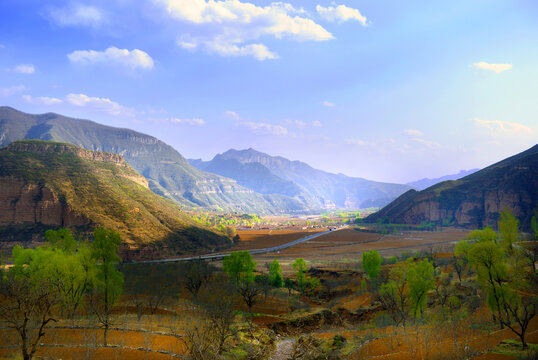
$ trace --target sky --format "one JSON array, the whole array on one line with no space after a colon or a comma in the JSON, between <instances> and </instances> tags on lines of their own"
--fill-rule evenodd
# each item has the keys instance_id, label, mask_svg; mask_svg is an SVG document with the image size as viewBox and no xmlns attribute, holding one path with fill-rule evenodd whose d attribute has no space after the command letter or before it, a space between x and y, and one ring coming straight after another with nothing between
<instances>
[{"instance_id":1,"label":"sky","mask_svg":"<svg viewBox=\"0 0 538 360\"><path fill-rule=\"evenodd\" d=\"M307 163L322 170L375 180L401 183L455 173L462 169L481 168L538 144L538 2L534 0L455 0L451 1L393 0L291 0L283 2L235 0L98 0L76 1L6 0L0 1L0 103L30 113L54 112L117 127L129 128L155 136L176 148L184 157L208 159L231 148L249 148Z\"/></svg>"}]
</instances>

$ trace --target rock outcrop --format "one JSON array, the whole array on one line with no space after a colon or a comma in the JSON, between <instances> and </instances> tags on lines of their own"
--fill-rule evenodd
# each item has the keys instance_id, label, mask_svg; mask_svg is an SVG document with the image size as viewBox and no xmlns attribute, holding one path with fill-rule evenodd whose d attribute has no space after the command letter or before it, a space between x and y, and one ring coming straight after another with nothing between
<instances>
[{"instance_id":1,"label":"rock outcrop","mask_svg":"<svg viewBox=\"0 0 538 360\"><path fill-rule=\"evenodd\" d=\"M531 219L538 207L538 144L530 149L458 180L442 182L422 191L410 190L376 213L367 218L366 222L385 222L407 224L418 224L426 222L475 228L481 228L487 226L496 227L499 217L499 213L506 209L510 210L519 219L523 230L529 230Z\"/></svg>"},{"instance_id":2,"label":"rock outcrop","mask_svg":"<svg viewBox=\"0 0 538 360\"><path fill-rule=\"evenodd\" d=\"M24 181L11 177L0 177L0 226L7 226L15 224L38 224L38 223L60 227L67 227L88 225L90 221L74 211L72 207L60 198L48 187L36 184L29 184Z\"/></svg>"}]
</instances>

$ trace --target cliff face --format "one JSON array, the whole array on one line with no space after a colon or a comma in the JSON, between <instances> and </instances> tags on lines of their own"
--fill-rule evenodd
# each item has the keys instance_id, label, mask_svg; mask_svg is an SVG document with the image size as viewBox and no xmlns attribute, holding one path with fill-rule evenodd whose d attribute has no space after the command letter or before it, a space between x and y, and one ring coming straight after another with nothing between
<instances>
[{"instance_id":1,"label":"cliff face","mask_svg":"<svg viewBox=\"0 0 538 360\"><path fill-rule=\"evenodd\" d=\"M217 249L231 244L229 239L206 228L198 226L173 203L153 193L144 178L133 170L120 155L94 152L78 148L74 145L33 140L28 140L13 143L0 150L0 248L8 248L16 243L41 240L47 228L70 227L87 234L98 226L117 231L124 242L133 247L156 249L151 254L177 255L196 252L202 249Z\"/></svg>"},{"instance_id":2,"label":"cliff face","mask_svg":"<svg viewBox=\"0 0 538 360\"><path fill-rule=\"evenodd\" d=\"M21 180L11 177L0 177L0 226L6 226L16 224L40 224L62 227L81 226L88 225L90 221L73 210L71 206L62 201L49 187L32 184L28 184Z\"/></svg>"},{"instance_id":3,"label":"cliff face","mask_svg":"<svg viewBox=\"0 0 538 360\"><path fill-rule=\"evenodd\" d=\"M18 141L10 144L5 148L8 150L14 152L48 154L71 154L81 159L83 159L97 162L108 163L125 168L129 168L128 164L121 155L114 153L91 151L70 144L41 141L26 141L22 142ZM130 180L144 187L149 189L149 185L147 179L132 170L131 172L120 173L121 176Z\"/></svg>"},{"instance_id":4,"label":"cliff face","mask_svg":"<svg viewBox=\"0 0 538 360\"><path fill-rule=\"evenodd\" d=\"M500 212L506 209L510 210L520 221L522 229L526 230L530 229L530 222L535 210L538 206L538 145L520 154L516 155L456 181L446 181L419 192L414 190L407 192L378 212L368 217L367 222L387 221L393 223L418 224L422 222L447 223L454 225L475 228L489 226L496 227Z\"/></svg>"}]
</instances>

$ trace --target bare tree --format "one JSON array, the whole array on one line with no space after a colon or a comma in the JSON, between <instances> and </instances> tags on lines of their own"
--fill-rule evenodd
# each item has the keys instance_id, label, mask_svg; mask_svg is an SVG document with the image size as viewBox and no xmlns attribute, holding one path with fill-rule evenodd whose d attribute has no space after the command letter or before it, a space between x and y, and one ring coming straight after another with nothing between
<instances>
[{"instance_id":1,"label":"bare tree","mask_svg":"<svg viewBox=\"0 0 538 360\"><path fill-rule=\"evenodd\" d=\"M194 299L196 299L198 293L202 287L206 285L211 278L213 272L213 268L205 261L201 260L193 260L195 261L190 261L184 264L182 271L183 272L184 284L185 288L191 293Z\"/></svg>"},{"instance_id":2,"label":"bare tree","mask_svg":"<svg viewBox=\"0 0 538 360\"><path fill-rule=\"evenodd\" d=\"M220 354L224 351L227 341L237 333L235 326L235 320L236 314L234 308L235 300L233 294L233 288L228 284L213 286L211 290L204 292L199 298L198 302L202 319L205 323L204 327L207 334L211 335L212 342L216 354Z\"/></svg>"},{"instance_id":3,"label":"bare tree","mask_svg":"<svg viewBox=\"0 0 538 360\"><path fill-rule=\"evenodd\" d=\"M47 327L51 322L55 322L54 313L56 307L60 302L60 297L53 287L45 281L38 284L34 284L28 279L15 276L14 274L9 273L0 281L0 292L1 296L0 307L0 319L6 323L7 327L16 331L20 338L20 348L22 356L24 360L31 360L36 352L40 339L45 335L45 331Z\"/></svg>"}]
</instances>

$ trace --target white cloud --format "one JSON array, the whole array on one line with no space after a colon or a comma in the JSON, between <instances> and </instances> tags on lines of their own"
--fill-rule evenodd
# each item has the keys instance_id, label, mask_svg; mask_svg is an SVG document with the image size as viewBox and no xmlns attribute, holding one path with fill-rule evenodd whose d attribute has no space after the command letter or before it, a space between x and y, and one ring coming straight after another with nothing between
<instances>
[{"instance_id":1,"label":"white cloud","mask_svg":"<svg viewBox=\"0 0 538 360\"><path fill-rule=\"evenodd\" d=\"M320 121L316 120L312 122L312 125L315 127L321 127L322 125L322 123Z\"/></svg>"},{"instance_id":2,"label":"white cloud","mask_svg":"<svg viewBox=\"0 0 538 360\"><path fill-rule=\"evenodd\" d=\"M0 94L3 96L8 96L16 94L21 92L25 90L27 88L23 85L22 84L18 85L5 88L0 88Z\"/></svg>"},{"instance_id":3,"label":"white cloud","mask_svg":"<svg viewBox=\"0 0 538 360\"><path fill-rule=\"evenodd\" d=\"M498 74L505 71L509 70L513 67L512 66L511 64L492 64L482 61L481 62L473 63L472 66L477 69L480 69L492 71Z\"/></svg>"},{"instance_id":4,"label":"white cloud","mask_svg":"<svg viewBox=\"0 0 538 360\"><path fill-rule=\"evenodd\" d=\"M208 52L224 56L251 56L258 60L274 59L279 58L277 54L268 49L266 45L254 41L265 36L272 36L278 39L286 37L298 41L323 41L333 39L332 35L320 25L304 16L305 12L294 8L289 4L278 2L272 3L267 6L258 6L252 3L232 0L154 0L165 8L169 16L179 21L192 24L191 33L184 33L178 40L178 44L185 49L194 50L201 48Z\"/></svg>"},{"instance_id":5,"label":"white cloud","mask_svg":"<svg viewBox=\"0 0 538 360\"><path fill-rule=\"evenodd\" d=\"M24 74L34 74L35 72L35 66L32 64L20 64L18 65L12 69L7 69L13 72Z\"/></svg>"},{"instance_id":6,"label":"white cloud","mask_svg":"<svg viewBox=\"0 0 538 360\"><path fill-rule=\"evenodd\" d=\"M322 104L323 106L330 107L335 107L336 105L335 103L328 101L323 101Z\"/></svg>"},{"instance_id":7,"label":"white cloud","mask_svg":"<svg viewBox=\"0 0 538 360\"><path fill-rule=\"evenodd\" d=\"M57 98L51 97L33 97L30 95L23 95L22 98L27 102L32 104L41 105L50 105L59 104L63 102L62 100Z\"/></svg>"},{"instance_id":8,"label":"white cloud","mask_svg":"<svg viewBox=\"0 0 538 360\"><path fill-rule=\"evenodd\" d=\"M364 141L359 139L347 139L346 138L345 143L349 145L353 145L364 146L368 144Z\"/></svg>"},{"instance_id":9,"label":"white cloud","mask_svg":"<svg viewBox=\"0 0 538 360\"><path fill-rule=\"evenodd\" d=\"M203 119L197 118L183 119L175 118L171 118L170 121L174 123L181 124L186 124L196 126L201 126L205 124L205 122Z\"/></svg>"},{"instance_id":10,"label":"white cloud","mask_svg":"<svg viewBox=\"0 0 538 360\"><path fill-rule=\"evenodd\" d=\"M413 138L412 141L423 145L430 148L440 148L441 146L439 143L432 141L420 138Z\"/></svg>"},{"instance_id":11,"label":"white cloud","mask_svg":"<svg viewBox=\"0 0 538 360\"><path fill-rule=\"evenodd\" d=\"M5 45L1 44L0 45L0 49L4 49L5 47Z\"/></svg>"},{"instance_id":12,"label":"white cloud","mask_svg":"<svg viewBox=\"0 0 538 360\"><path fill-rule=\"evenodd\" d=\"M234 111L228 110L224 112L224 115L229 118L235 120L240 120L242 119L240 115Z\"/></svg>"},{"instance_id":13,"label":"white cloud","mask_svg":"<svg viewBox=\"0 0 538 360\"><path fill-rule=\"evenodd\" d=\"M285 125L292 126L296 127L300 129L304 129L307 125L305 122L298 120L285 120L284 123Z\"/></svg>"},{"instance_id":14,"label":"white cloud","mask_svg":"<svg viewBox=\"0 0 538 360\"><path fill-rule=\"evenodd\" d=\"M407 129L403 131L404 134L410 136L421 136L425 135L421 131L413 129Z\"/></svg>"},{"instance_id":15,"label":"white cloud","mask_svg":"<svg viewBox=\"0 0 538 360\"><path fill-rule=\"evenodd\" d=\"M531 136L534 134L534 130L527 126L516 122L512 122L496 120L486 120L475 118L471 120L478 126L482 128L486 128L489 132L489 135L496 137L510 137Z\"/></svg>"},{"instance_id":16,"label":"white cloud","mask_svg":"<svg viewBox=\"0 0 538 360\"><path fill-rule=\"evenodd\" d=\"M140 68L145 69L152 69L154 65L153 60L146 52L136 49L130 51L126 49L119 49L115 47L110 47L103 51L87 50L77 50L67 55L67 56L71 62L85 65L92 64L110 64L125 67L132 69Z\"/></svg>"},{"instance_id":17,"label":"white cloud","mask_svg":"<svg viewBox=\"0 0 538 360\"><path fill-rule=\"evenodd\" d=\"M91 97L84 94L68 94L65 99L67 103L77 107L83 107L106 113L112 115L117 116L121 116L132 117L136 115L136 111L133 109L125 107L107 98Z\"/></svg>"},{"instance_id":18,"label":"white cloud","mask_svg":"<svg viewBox=\"0 0 538 360\"><path fill-rule=\"evenodd\" d=\"M360 13L359 10L342 5L325 7L317 5L316 10L320 16L328 21L333 22L338 22L340 23L352 20L358 21L363 26L367 26L367 18Z\"/></svg>"},{"instance_id":19,"label":"white cloud","mask_svg":"<svg viewBox=\"0 0 538 360\"><path fill-rule=\"evenodd\" d=\"M100 9L93 6L81 4L72 4L62 8L53 8L49 9L48 14L55 23L60 26L89 26L96 27L105 21L105 17Z\"/></svg>"},{"instance_id":20,"label":"white cloud","mask_svg":"<svg viewBox=\"0 0 538 360\"><path fill-rule=\"evenodd\" d=\"M258 133L276 135L288 135L288 131L285 127L278 125L274 125L265 123L247 122L242 122L237 124L239 126L243 126L248 128Z\"/></svg>"}]
</instances>

